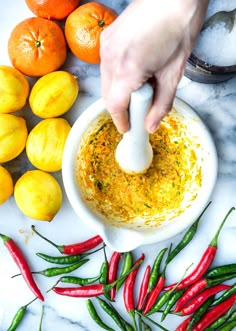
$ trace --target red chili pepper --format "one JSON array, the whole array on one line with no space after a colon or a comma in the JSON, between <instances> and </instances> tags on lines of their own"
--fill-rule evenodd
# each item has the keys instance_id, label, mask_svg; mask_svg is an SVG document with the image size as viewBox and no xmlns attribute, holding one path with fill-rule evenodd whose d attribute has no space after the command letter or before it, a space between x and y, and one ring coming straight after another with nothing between
<instances>
[{"instance_id":1,"label":"red chili pepper","mask_svg":"<svg viewBox=\"0 0 236 331\"><path fill-rule=\"evenodd\" d=\"M189 323L192 317L193 316L190 316L184 320L175 330L176 331L186 331Z\"/></svg>"},{"instance_id":2,"label":"red chili pepper","mask_svg":"<svg viewBox=\"0 0 236 331\"><path fill-rule=\"evenodd\" d=\"M218 229L215 235L207 248L204 253L200 261L193 271L186 277L182 280L176 288L177 289L181 289L188 286L192 285L195 282L201 278L211 265L213 261L216 254L218 238L221 230L223 226L231 212L236 209L233 206L228 212L225 217ZM165 290L169 290L173 288L178 283L176 283L165 287Z\"/></svg>"},{"instance_id":3,"label":"red chili pepper","mask_svg":"<svg viewBox=\"0 0 236 331\"><path fill-rule=\"evenodd\" d=\"M210 297L215 294L228 289L232 287L231 286L220 284L221 285L217 285L205 290L192 299L187 305L183 307L181 311L180 310L181 315L189 315L193 313Z\"/></svg>"},{"instance_id":4,"label":"red chili pepper","mask_svg":"<svg viewBox=\"0 0 236 331\"><path fill-rule=\"evenodd\" d=\"M70 255L71 254L80 254L92 249L99 245L99 244L103 242L103 239L98 235L95 236L80 243L79 243L68 245L61 246L63 247L62 253Z\"/></svg>"},{"instance_id":5,"label":"red chili pepper","mask_svg":"<svg viewBox=\"0 0 236 331\"><path fill-rule=\"evenodd\" d=\"M138 300L137 307L138 310L141 310L144 304L147 294L149 282L151 270L151 266L149 265L148 264L145 270L144 274L140 288Z\"/></svg>"},{"instance_id":6,"label":"red chili pepper","mask_svg":"<svg viewBox=\"0 0 236 331\"><path fill-rule=\"evenodd\" d=\"M60 253L69 255L74 254L80 254L92 249L99 245L99 244L103 242L103 239L98 235L97 235L82 242L77 243L73 244L65 245L58 245L53 242L45 237L36 230L34 225L31 226L33 227L31 227L34 232L43 239L45 240L58 249Z\"/></svg>"},{"instance_id":7,"label":"red chili pepper","mask_svg":"<svg viewBox=\"0 0 236 331\"><path fill-rule=\"evenodd\" d=\"M207 282L205 278L202 278L195 283L191 285L181 297L176 304L176 306L174 310L174 312L180 312L184 305L197 294L207 286Z\"/></svg>"},{"instance_id":8,"label":"red chili pepper","mask_svg":"<svg viewBox=\"0 0 236 331\"><path fill-rule=\"evenodd\" d=\"M215 306L208 311L206 313L200 320L200 321L195 324L192 330L195 331L203 331L210 325L215 321L221 316L229 310L235 303L236 299L236 295L235 294L233 295L221 303Z\"/></svg>"},{"instance_id":9,"label":"red chili pepper","mask_svg":"<svg viewBox=\"0 0 236 331\"><path fill-rule=\"evenodd\" d=\"M3 234L0 234L0 236L8 250L13 258L19 269L22 275L28 286L35 295L37 297L44 302L44 298L42 294L34 280L32 275L28 264L23 254L20 249L16 244L13 239Z\"/></svg>"},{"instance_id":10,"label":"red chili pepper","mask_svg":"<svg viewBox=\"0 0 236 331\"><path fill-rule=\"evenodd\" d=\"M133 314L135 308L134 299L134 287L135 281L139 267L135 269L128 275L128 276L125 281L124 286L123 294L124 302L127 312ZM134 266L138 264L141 261L143 261L145 257L143 253L140 258L134 263Z\"/></svg>"},{"instance_id":11,"label":"red chili pepper","mask_svg":"<svg viewBox=\"0 0 236 331\"><path fill-rule=\"evenodd\" d=\"M66 296L75 297L92 297L102 295L109 292L118 282L124 279L127 279L129 276L131 274L138 269L143 260L140 259L138 260L137 260L134 266L126 273L120 277L112 283L108 284L93 284L76 287L60 287L54 286L52 289L55 293Z\"/></svg>"},{"instance_id":12,"label":"red chili pepper","mask_svg":"<svg viewBox=\"0 0 236 331\"><path fill-rule=\"evenodd\" d=\"M165 275L163 272L161 276L160 276L156 285L151 291L148 296L145 306L143 310L143 313L144 315L148 313L151 308L152 308L156 301L161 291L163 290L165 281Z\"/></svg>"},{"instance_id":13,"label":"red chili pepper","mask_svg":"<svg viewBox=\"0 0 236 331\"><path fill-rule=\"evenodd\" d=\"M108 274L108 283L111 283L115 281L117 274L119 262L122 256L122 254L118 252L114 251L112 255L109 263ZM110 294L110 296L111 300L114 300L116 293L116 288L115 286L111 289Z\"/></svg>"},{"instance_id":14,"label":"red chili pepper","mask_svg":"<svg viewBox=\"0 0 236 331\"><path fill-rule=\"evenodd\" d=\"M91 297L102 295L105 293L104 286L106 285L102 284L90 284L92 285L88 285L77 287L53 287L52 290L56 293L60 295L64 295L65 296L86 298Z\"/></svg>"},{"instance_id":15,"label":"red chili pepper","mask_svg":"<svg viewBox=\"0 0 236 331\"><path fill-rule=\"evenodd\" d=\"M220 284L227 280L229 280L233 278L235 278L236 274L225 274L227 275L220 276L213 279L203 278L200 279L190 286L184 293L178 301L174 310L174 312L180 312L184 305L188 302L196 295L201 291L206 288Z\"/></svg>"}]
</instances>

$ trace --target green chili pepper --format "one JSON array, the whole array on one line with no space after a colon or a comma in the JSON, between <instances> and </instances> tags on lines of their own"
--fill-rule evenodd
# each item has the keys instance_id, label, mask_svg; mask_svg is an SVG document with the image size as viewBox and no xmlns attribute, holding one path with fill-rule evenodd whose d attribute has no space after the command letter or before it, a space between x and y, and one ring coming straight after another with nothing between
<instances>
[{"instance_id":1,"label":"green chili pepper","mask_svg":"<svg viewBox=\"0 0 236 331\"><path fill-rule=\"evenodd\" d=\"M91 300L92 299L87 299L86 303L87 307L88 310L90 315L95 322L105 330L112 331L116 331L113 329L103 322L97 313L97 312Z\"/></svg>"},{"instance_id":2,"label":"green chili pepper","mask_svg":"<svg viewBox=\"0 0 236 331\"><path fill-rule=\"evenodd\" d=\"M27 308L26 306L22 306L17 312L14 317L10 326L7 330L8 331L12 331L16 330L24 316Z\"/></svg>"},{"instance_id":3,"label":"green chili pepper","mask_svg":"<svg viewBox=\"0 0 236 331\"><path fill-rule=\"evenodd\" d=\"M87 285L95 283L96 281L100 279L100 274L99 276L88 278L83 278L72 276L65 276L61 277L59 281L64 283L68 283L80 285Z\"/></svg>"},{"instance_id":4,"label":"green chili pepper","mask_svg":"<svg viewBox=\"0 0 236 331\"><path fill-rule=\"evenodd\" d=\"M152 267L150 276L149 280L147 293L151 293L150 292L155 286L157 282L158 278L160 274L160 267L163 257L166 252L168 248L163 248L158 254L155 259L154 263Z\"/></svg>"},{"instance_id":5,"label":"green chili pepper","mask_svg":"<svg viewBox=\"0 0 236 331\"><path fill-rule=\"evenodd\" d=\"M148 315L150 315L154 313L159 311L164 305L171 297L172 296L174 291L173 290L172 288L171 290L164 292L157 300L154 305L147 314Z\"/></svg>"},{"instance_id":6,"label":"green chili pepper","mask_svg":"<svg viewBox=\"0 0 236 331\"><path fill-rule=\"evenodd\" d=\"M201 305L193 314L188 324L187 329L186 331L191 331L193 326L199 321L201 317L205 314L209 307L212 303L214 299L214 297L211 297Z\"/></svg>"},{"instance_id":7,"label":"green chili pepper","mask_svg":"<svg viewBox=\"0 0 236 331\"><path fill-rule=\"evenodd\" d=\"M162 315L161 320L162 321L164 320L171 310L171 309L175 304L178 300L183 294L185 290L183 289L179 290L178 290L172 294L167 303L164 310Z\"/></svg>"},{"instance_id":8,"label":"green chili pepper","mask_svg":"<svg viewBox=\"0 0 236 331\"><path fill-rule=\"evenodd\" d=\"M236 293L236 285L235 283L232 287L227 290L226 289L222 295L220 295L217 299L216 298L212 304L214 306L222 302L228 298L232 295Z\"/></svg>"},{"instance_id":9,"label":"green chili pepper","mask_svg":"<svg viewBox=\"0 0 236 331\"><path fill-rule=\"evenodd\" d=\"M120 315L119 314L115 308L110 302L109 304L110 306L113 310L120 318L125 326L126 330L127 331L134 331L134 329L132 325L130 324Z\"/></svg>"},{"instance_id":10,"label":"green chili pepper","mask_svg":"<svg viewBox=\"0 0 236 331\"><path fill-rule=\"evenodd\" d=\"M164 292L162 296L155 301L155 302L151 309L144 315L150 315L154 313L159 311L164 305L171 297L174 293L175 291L182 279L179 280L179 281L173 288L168 291ZM183 276L184 278L184 276L191 265L185 270L185 272ZM164 268L166 268L167 264L166 263Z\"/></svg>"},{"instance_id":11,"label":"green chili pepper","mask_svg":"<svg viewBox=\"0 0 236 331\"><path fill-rule=\"evenodd\" d=\"M124 255L123 259L121 260L123 260L123 264L120 276L122 276L128 272L132 267L133 263L133 256L131 252L126 252ZM124 282L124 279L123 279L117 283L116 288L116 292L117 292Z\"/></svg>"},{"instance_id":12,"label":"green chili pepper","mask_svg":"<svg viewBox=\"0 0 236 331\"><path fill-rule=\"evenodd\" d=\"M23 318L26 312L28 306L38 298L35 298L27 304L18 309L18 310L15 315L12 321L10 326L8 327L7 331L15 331L19 325Z\"/></svg>"},{"instance_id":13,"label":"green chili pepper","mask_svg":"<svg viewBox=\"0 0 236 331\"><path fill-rule=\"evenodd\" d=\"M230 317L229 315L228 321L232 321L232 320L236 319L236 311L231 312L231 308L229 312L230 312Z\"/></svg>"},{"instance_id":14,"label":"green chili pepper","mask_svg":"<svg viewBox=\"0 0 236 331\"><path fill-rule=\"evenodd\" d=\"M234 273L236 273L236 263L234 264L230 264L218 266L209 270L206 274L206 278L213 278L224 275Z\"/></svg>"},{"instance_id":15,"label":"green chili pepper","mask_svg":"<svg viewBox=\"0 0 236 331\"><path fill-rule=\"evenodd\" d=\"M173 260L174 257L187 246L187 245L193 238L197 231L198 225L201 218L211 203L211 200L204 209L200 215L197 219L191 226L184 235L180 242L179 243L169 255L168 254L167 260L166 262L168 263Z\"/></svg>"},{"instance_id":16,"label":"green chili pepper","mask_svg":"<svg viewBox=\"0 0 236 331\"><path fill-rule=\"evenodd\" d=\"M218 329L218 331L229 331L233 330L233 329L236 325L236 319L232 321L226 323L222 328Z\"/></svg>"},{"instance_id":17,"label":"green chili pepper","mask_svg":"<svg viewBox=\"0 0 236 331\"><path fill-rule=\"evenodd\" d=\"M48 262L58 264L73 264L80 261L82 259L88 255L89 254L79 254L64 256L52 256L46 255L42 253L36 253L37 256Z\"/></svg>"},{"instance_id":18,"label":"green chili pepper","mask_svg":"<svg viewBox=\"0 0 236 331\"><path fill-rule=\"evenodd\" d=\"M109 304L105 301L98 297L95 298L98 300L101 307L114 321L117 325L122 331L126 331L126 327L125 327L124 323L121 318L117 312L113 307L111 304Z\"/></svg>"},{"instance_id":19,"label":"green chili pepper","mask_svg":"<svg viewBox=\"0 0 236 331\"><path fill-rule=\"evenodd\" d=\"M107 261L104 261L101 266L100 273L100 277L99 279L101 284L107 284L108 276L108 268L109 266Z\"/></svg>"},{"instance_id":20,"label":"green chili pepper","mask_svg":"<svg viewBox=\"0 0 236 331\"><path fill-rule=\"evenodd\" d=\"M101 250L102 248L103 250L105 246L104 246L97 249L87 253L75 254L64 256L51 256L41 253L36 253L37 256L48 262L58 264L72 264L78 262L82 259L88 256Z\"/></svg>"},{"instance_id":21,"label":"green chili pepper","mask_svg":"<svg viewBox=\"0 0 236 331\"><path fill-rule=\"evenodd\" d=\"M109 264L107 259L105 247L103 247L104 257L104 261L101 266L100 271L100 279L99 279L101 284L107 284L108 280L108 276Z\"/></svg>"},{"instance_id":22,"label":"green chili pepper","mask_svg":"<svg viewBox=\"0 0 236 331\"><path fill-rule=\"evenodd\" d=\"M51 277L63 274L69 273L77 269L90 260L88 259L84 259L79 262L65 267L59 268L60 267L50 268L41 271L35 272L31 272L35 274L40 274L45 276L47 277Z\"/></svg>"}]
</instances>

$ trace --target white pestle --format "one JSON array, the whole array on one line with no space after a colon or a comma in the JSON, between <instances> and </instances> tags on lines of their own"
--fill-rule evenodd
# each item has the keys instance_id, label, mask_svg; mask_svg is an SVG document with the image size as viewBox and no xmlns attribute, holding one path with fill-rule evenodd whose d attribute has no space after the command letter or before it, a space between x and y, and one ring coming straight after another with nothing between
<instances>
[{"instance_id":1,"label":"white pestle","mask_svg":"<svg viewBox=\"0 0 236 331\"><path fill-rule=\"evenodd\" d=\"M143 173L148 169L152 162L153 156L153 152L152 147L149 141L149 134L146 129L144 124L144 120L146 115L150 108L152 102L153 94L153 90L151 86L146 82L142 87L135 91L131 93L131 96L129 108L129 113L130 129L123 136L117 147L115 155L116 160L121 168L124 172L132 174L137 173Z\"/></svg>"}]
</instances>

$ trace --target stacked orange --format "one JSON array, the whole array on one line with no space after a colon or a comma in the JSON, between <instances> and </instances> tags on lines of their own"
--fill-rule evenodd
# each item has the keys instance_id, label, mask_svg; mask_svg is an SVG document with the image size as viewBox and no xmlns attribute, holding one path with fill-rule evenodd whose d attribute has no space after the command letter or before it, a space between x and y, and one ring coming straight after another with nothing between
<instances>
[{"instance_id":1,"label":"stacked orange","mask_svg":"<svg viewBox=\"0 0 236 331\"><path fill-rule=\"evenodd\" d=\"M79 0L69 0L65 1L59 0L26 0L26 4L36 16L25 20L16 25L10 36L8 44L8 54L13 66L27 76L41 76L59 69L64 63L66 59L68 46L74 55L81 60L92 64L96 64L100 63L100 33L115 20L117 15L112 9L102 4L95 2L90 2L83 5L79 6ZM54 20L61 20L66 18L65 25L65 32Z\"/></svg>"},{"instance_id":2,"label":"stacked orange","mask_svg":"<svg viewBox=\"0 0 236 331\"><path fill-rule=\"evenodd\" d=\"M66 18L72 11L76 9L79 4L80 0L29 0L25 0L27 5L29 8L36 16L48 19L57 20L62 20Z\"/></svg>"},{"instance_id":3,"label":"stacked orange","mask_svg":"<svg viewBox=\"0 0 236 331\"><path fill-rule=\"evenodd\" d=\"M95 2L91 2L86 4L79 7L75 10L67 17L65 27L65 35L68 45L71 50L73 54L81 60L92 64L96 64L100 63L100 35L103 30L108 26L116 19L117 15L111 8Z\"/></svg>"}]
</instances>

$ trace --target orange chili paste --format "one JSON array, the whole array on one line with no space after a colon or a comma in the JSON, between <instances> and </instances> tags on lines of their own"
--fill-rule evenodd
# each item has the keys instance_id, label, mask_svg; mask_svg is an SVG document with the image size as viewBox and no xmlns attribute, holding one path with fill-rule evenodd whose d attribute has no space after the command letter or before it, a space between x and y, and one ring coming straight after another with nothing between
<instances>
[{"instance_id":1,"label":"orange chili paste","mask_svg":"<svg viewBox=\"0 0 236 331\"><path fill-rule=\"evenodd\" d=\"M187 191L189 196L188 201L195 199L197 190L201 185L202 173L197 161L196 148L191 139L187 136L186 126L176 117L170 114L164 119L155 133L150 135L150 140L153 150L153 160L151 165L147 171L143 174L127 174L121 170L115 159L115 152L117 145L121 139L121 136L116 129L111 119L102 124L99 129L88 136L85 143L81 147L78 158L77 177L78 184L83 192L83 197L89 205L105 216L109 222L122 225L122 223L134 223L136 219L142 219L147 226L157 226L166 219L170 220L183 212L183 208L182 204Z\"/></svg>"}]
</instances>

